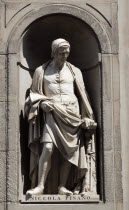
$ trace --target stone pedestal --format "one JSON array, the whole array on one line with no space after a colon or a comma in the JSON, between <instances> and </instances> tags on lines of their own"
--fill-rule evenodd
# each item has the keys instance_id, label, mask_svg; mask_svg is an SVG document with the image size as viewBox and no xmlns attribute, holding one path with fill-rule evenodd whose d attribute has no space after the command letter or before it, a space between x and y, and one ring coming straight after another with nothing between
<instances>
[{"instance_id":1,"label":"stone pedestal","mask_svg":"<svg viewBox=\"0 0 129 210\"><path fill-rule=\"evenodd\" d=\"M20 202L23 203L97 203L101 200L99 200L99 195L94 194L90 193L86 193L85 195L69 195L71 196L63 195L35 195L36 196L32 195L32 196L27 195L21 198Z\"/></svg>"}]
</instances>

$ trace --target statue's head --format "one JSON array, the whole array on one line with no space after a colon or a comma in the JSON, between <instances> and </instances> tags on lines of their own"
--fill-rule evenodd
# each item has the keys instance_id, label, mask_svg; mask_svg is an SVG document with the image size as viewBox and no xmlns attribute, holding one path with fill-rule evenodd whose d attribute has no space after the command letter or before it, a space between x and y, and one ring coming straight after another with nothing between
<instances>
[{"instance_id":1,"label":"statue's head","mask_svg":"<svg viewBox=\"0 0 129 210\"><path fill-rule=\"evenodd\" d=\"M53 58L59 63L64 63L67 59L69 55L70 51L70 46L69 42L64 39L60 38L58 39L57 39L52 42L52 47L51 45L52 50L52 54L51 52L52 58Z\"/></svg>"}]
</instances>

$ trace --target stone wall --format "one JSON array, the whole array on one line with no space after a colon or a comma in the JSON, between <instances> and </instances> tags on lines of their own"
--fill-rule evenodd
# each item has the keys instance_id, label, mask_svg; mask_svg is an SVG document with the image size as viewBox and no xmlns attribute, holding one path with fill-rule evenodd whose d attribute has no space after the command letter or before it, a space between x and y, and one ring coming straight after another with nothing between
<instances>
[{"instance_id":1,"label":"stone wall","mask_svg":"<svg viewBox=\"0 0 129 210\"><path fill-rule=\"evenodd\" d=\"M129 90L128 92L129 86L129 37L129 26L127 22L129 15L128 9L129 7L129 2L128 0L124 1L125 2L119 0L119 8L118 12L119 16L119 49L120 75L120 96L121 102L120 100L121 107L120 111L121 127L121 134L122 150L121 154L122 160L122 172L123 192L123 199L124 209L127 210L129 207L129 187L128 189L129 183L129 155L128 151L129 145L128 128L129 112L129 96L128 98Z\"/></svg>"},{"instance_id":2,"label":"stone wall","mask_svg":"<svg viewBox=\"0 0 129 210\"><path fill-rule=\"evenodd\" d=\"M127 6L125 3L121 2L117 3L117 0L65 0L43 0L1 0L0 5L0 76L1 80L0 85L0 114L1 118L0 125L0 166L1 171L0 176L0 210L13 209L19 210L28 208L49 210L52 209L68 208L70 210L74 208L75 210L80 208L89 210L93 209L118 210L123 210L122 177L121 170L123 174L124 210L128 210L127 196L129 195L127 184L129 168L127 167L128 163L128 132L128 119L127 115L128 111L128 94L127 90L128 80L128 62L127 64L128 56L128 38L124 39L128 28L123 23L126 19L127 15L123 15ZM102 195L103 199L97 204L33 204L21 204L19 200L22 194L21 176L20 173L21 169L20 160L19 127L19 68L16 66L20 59L20 48L24 31L32 22L46 14L55 12L56 14L57 11L75 16L87 22L94 32L100 43L101 48L102 66L102 80L103 90L102 88L103 118L103 157L102 171L104 168L103 184L104 182ZM119 15L119 37L118 34L118 13ZM123 53L124 48L126 52L126 57ZM122 140L122 153L121 150L121 138ZM120 46L120 58L119 55L119 44ZM119 57L120 59L120 66L119 63ZM120 101L121 103L121 110L120 107Z\"/></svg>"}]
</instances>

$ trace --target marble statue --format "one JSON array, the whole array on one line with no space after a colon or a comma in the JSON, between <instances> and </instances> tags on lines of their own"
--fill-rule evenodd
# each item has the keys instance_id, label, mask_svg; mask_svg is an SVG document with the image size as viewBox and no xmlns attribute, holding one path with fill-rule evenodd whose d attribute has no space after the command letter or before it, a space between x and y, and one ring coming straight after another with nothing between
<instances>
[{"instance_id":1,"label":"marble statue","mask_svg":"<svg viewBox=\"0 0 129 210\"><path fill-rule=\"evenodd\" d=\"M70 46L69 42L61 38L52 41L52 60L44 64L36 69L33 76L30 92L25 104L25 111L28 117L29 125L29 147L31 152L30 155L30 169L31 189L27 191L27 194L34 195L44 194L44 188L47 176L50 169L52 167L51 162L51 157L55 146L58 149L60 153L66 160L60 167L60 183L58 187L58 194L63 195L69 195L90 192L96 193L96 169L95 162L96 164L95 155L95 132L96 124L93 112L85 88L81 71L73 65L67 61L70 51ZM76 186L73 190L66 189L66 185L69 175L70 169L73 164L76 168L75 180ZM35 172L38 166L38 176ZM38 181L36 186L35 182L36 178Z\"/></svg>"}]
</instances>

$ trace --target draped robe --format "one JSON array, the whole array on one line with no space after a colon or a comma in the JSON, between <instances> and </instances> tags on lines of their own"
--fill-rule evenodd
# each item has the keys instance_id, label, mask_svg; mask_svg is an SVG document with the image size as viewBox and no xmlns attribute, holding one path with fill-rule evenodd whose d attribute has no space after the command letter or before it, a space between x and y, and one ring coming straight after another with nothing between
<instances>
[{"instance_id":1,"label":"draped robe","mask_svg":"<svg viewBox=\"0 0 129 210\"><path fill-rule=\"evenodd\" d=\"M67 62L66 63L74 79L74 84L77 90L80 107L81 115L79 116L75 114L70 110L66 109L60 104L45 95L43 90L44 84L43 85L44 77L44 72L49 64L51 62L47 62L42 66L38 67L35 71L33 78L29 96L26 100L25 106L25 110L28 117L29 123L29 140L28 145L31 151L30 156L30 178L32 183L32 187L35 187L37 175L36 172L37 167L40 156L40 147L42 135L41 128L43 127L41 118L40 105L41 102L49 102L50 106L52 106L53 111L49 113L43 113L45 117L44 120L47 130L52 139L52 141L57 148L64 157L64 158L70 162L78 168L78 179L81 179L85 175L87 168L85 153L84 142L86 140L82 135L82 130L81 126L84 122L84 118L94 119L93 111L92 111L85 88L81 72L78 68Z\"/></svg>"}]
</instances>

